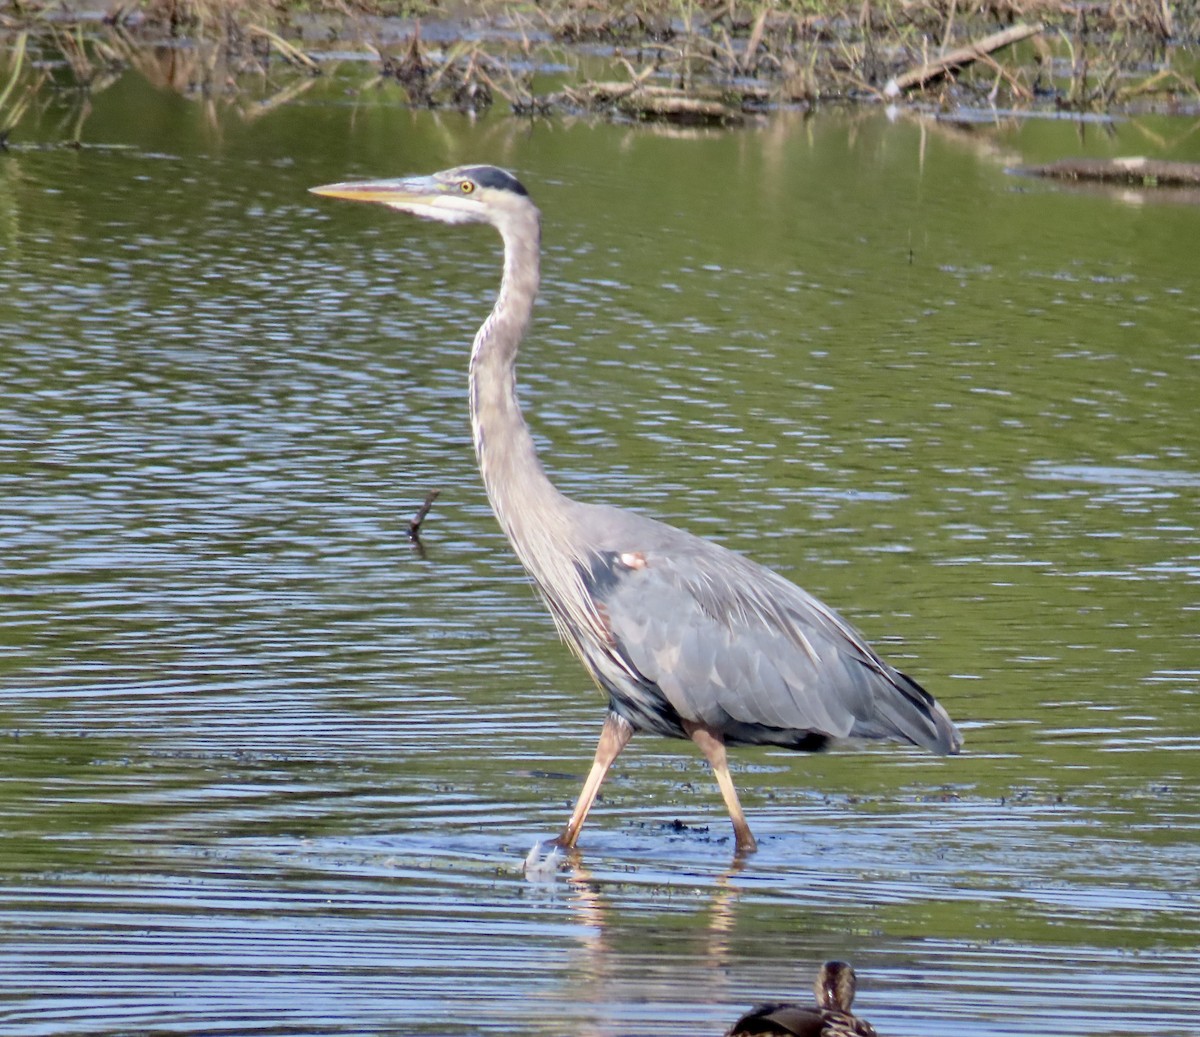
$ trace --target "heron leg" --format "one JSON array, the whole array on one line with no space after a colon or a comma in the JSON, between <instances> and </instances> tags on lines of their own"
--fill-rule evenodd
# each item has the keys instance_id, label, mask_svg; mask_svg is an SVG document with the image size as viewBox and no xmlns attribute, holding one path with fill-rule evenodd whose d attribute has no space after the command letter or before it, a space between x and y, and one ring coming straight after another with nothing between
<instances>
[{"instance_id":1,"label":"heron leg","mask_svg":"<svg viewBox=\"0 0 1200 1037\"><path fill-rule=\"evenodd\" d=\"M592 766L568 823L563 832L552 842L565 849L573 849L585 820L597 796L610 767L632 736L633 729L629 722L611 710L606 716Z\"/></svg>"},{"instance_id":2,"label":"heron leg","mask_svg":"<svg viewBox=\"0 0 1200 1037\"><path fill-rule=\"evenodd\" d=\"M735 852L739 855L754 852L757 848L756 840L751 832L740 803L728 766L724 739L720 732L704 724L684 721L684 730L705 754L718 785L731 818L735 835Z\"/></svg>"}]
</instances>

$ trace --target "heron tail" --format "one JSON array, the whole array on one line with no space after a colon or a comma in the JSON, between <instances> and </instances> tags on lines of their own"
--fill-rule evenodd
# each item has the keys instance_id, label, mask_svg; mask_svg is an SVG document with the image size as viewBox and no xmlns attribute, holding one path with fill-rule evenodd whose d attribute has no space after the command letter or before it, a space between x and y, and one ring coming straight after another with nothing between
<instances>
[{"instance_id":1,"label":"heron tail","mask_svg":"<svg viewBox=\"0 0 1200 1037\"><path fill-rule=\"evenodd\" d=\"M917 682L903 673L889 667L891 680L890 694L876 695L875 716L869 721L856 723L850 735L861 737L882 737L910 743L940 754L958 754L963 744L962 735L940 703Z\"/></svg>"}]
</instances>

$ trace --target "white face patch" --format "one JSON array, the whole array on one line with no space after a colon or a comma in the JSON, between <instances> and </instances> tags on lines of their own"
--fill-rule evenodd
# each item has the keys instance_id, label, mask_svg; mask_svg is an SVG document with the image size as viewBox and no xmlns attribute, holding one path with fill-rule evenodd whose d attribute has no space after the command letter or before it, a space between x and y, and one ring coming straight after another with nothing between
<instances>
[{"instance_id":1,"label":"white face patch","mask_svg":"<svg viewBox=\"0 0 1200 1037\"><path fill-rule=\"evenodd\" d=\"M640 552L624 552L619 557L620 562L629 569L637 570L646 568L647 562L645 556Z\"/></svg>"},{"instance_id":2,"label":"white face patch","mask_svg":"<svg viewBox=\"0 0 1200 1037\"><path fill-rule=\"evenodd\" d=\"M385 204L394 209L424 218L446 223L461 223L479 221L483 218L479 212L479 207L458 196L445 196L426 201L412 201L400 199L395 202Z\"/></svg>"}]
</instances>

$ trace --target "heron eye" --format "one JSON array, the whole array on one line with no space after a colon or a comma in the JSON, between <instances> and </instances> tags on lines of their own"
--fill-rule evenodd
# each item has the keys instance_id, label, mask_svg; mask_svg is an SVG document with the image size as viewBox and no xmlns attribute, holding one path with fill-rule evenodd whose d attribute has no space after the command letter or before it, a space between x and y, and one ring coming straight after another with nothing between
<instances>
[{"instance_id":1,"label":"heron eye","mask_svg":"<svg viewBox=\"0 0 1200 1037\"><path fill-rule=\"evenodd\" d=\"M463 180L460 185L460 188L463 194L471 194L475 189L474 183L468 180Z\"/></svg>"}]
</instances>

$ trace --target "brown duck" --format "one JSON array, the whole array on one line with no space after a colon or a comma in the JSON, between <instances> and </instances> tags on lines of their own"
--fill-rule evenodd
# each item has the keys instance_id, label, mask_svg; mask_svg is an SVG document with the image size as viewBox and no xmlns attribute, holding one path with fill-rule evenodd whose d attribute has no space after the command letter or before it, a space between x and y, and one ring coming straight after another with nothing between
<instances>
[{"instance_id":1,"label":"brown duck","mask_svg":"<svg viewBox=\"0 0 1200 1037\"><path fill-rule=\"evenodd\" d=\"M768 1034L777 1037L876 1037L876 1031L870 1023L853 1015L851 1008L856 990L856 978L853 968L845 962L829 961L822 966L813 985L817 1004L813 1007L782 1002L759 1005L740 1017L727 1032L725 1037L761 1037Z\"/></svg>"}]
</instances>

